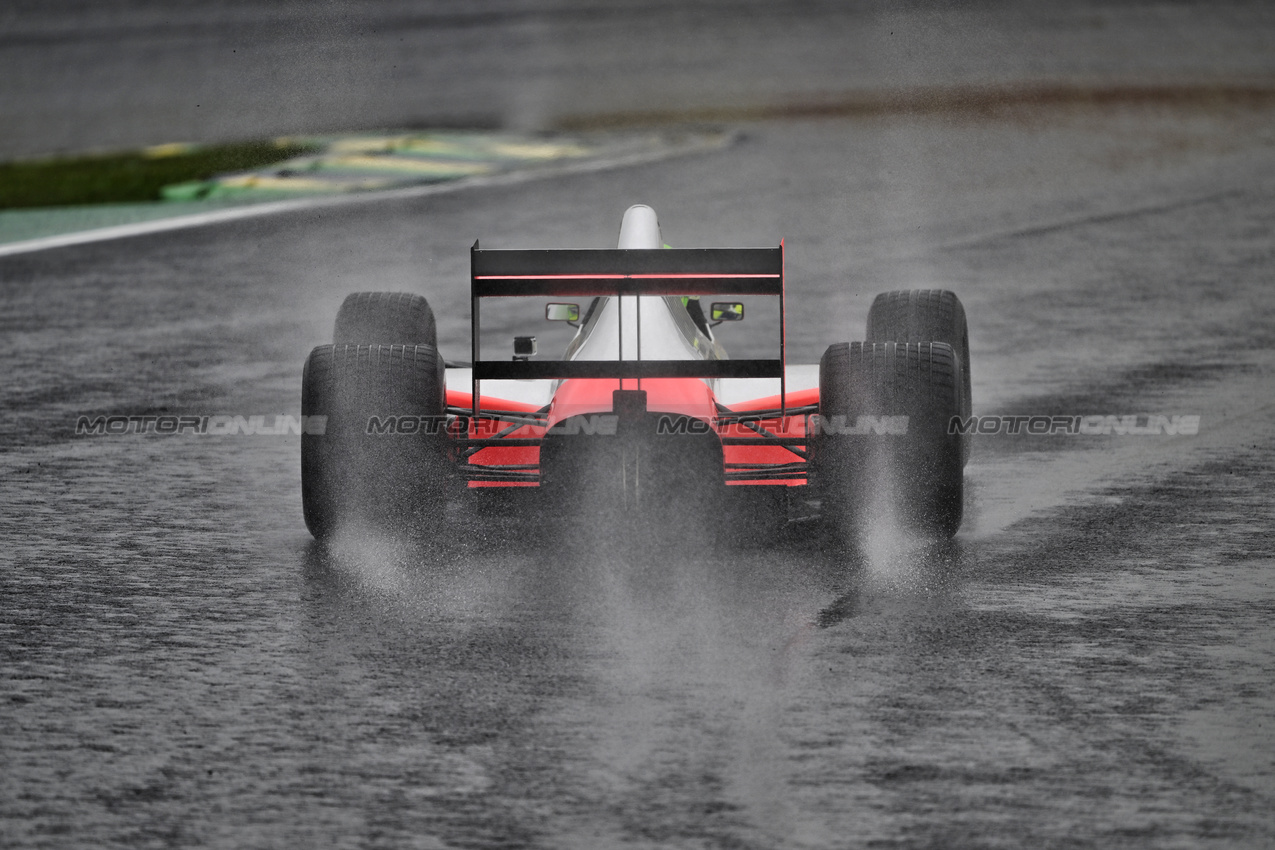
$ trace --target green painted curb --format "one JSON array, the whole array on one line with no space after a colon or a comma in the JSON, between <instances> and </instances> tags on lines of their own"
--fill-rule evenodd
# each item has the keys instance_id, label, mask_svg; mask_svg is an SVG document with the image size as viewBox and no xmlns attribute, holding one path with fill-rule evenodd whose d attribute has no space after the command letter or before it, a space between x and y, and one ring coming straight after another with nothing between
<instances>
[{"instance_id":1,"label":"green painted curb","mask_svg":"<svg viewBox=\"0 0 1275 850\"><path fill-rule=\"evenodd\" d=\"M318 150L260 168L167 186L161 191L165 200L180 201L227 199L273 199L311 194L381 190L489 175L571 159L585 159L609 153L614 145L603 142L587 142L579 138L547 137L500 133L431 132L402 131L341 136L292 138L279 141Z\"/></svg>"}]
</instances>

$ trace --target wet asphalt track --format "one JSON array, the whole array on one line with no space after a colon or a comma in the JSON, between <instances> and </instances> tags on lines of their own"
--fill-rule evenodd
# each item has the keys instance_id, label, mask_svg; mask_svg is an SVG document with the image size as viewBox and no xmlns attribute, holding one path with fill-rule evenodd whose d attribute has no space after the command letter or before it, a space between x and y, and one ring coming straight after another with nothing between
<instances>
[{"instance_id":1,"label":"wet asphalt track","mask_svg":"<svg viewBox=\"0 0 1275 850\"><path fill-rule=\"evenodd\" d=\"M730 150L634 168L376 206L328 210L1 259L5 426L0 435L0 843L13 846L672 847L1268 847L1275 839L1273 501L1275 298L1271 293L1275 182L1270 109L1251 105L1046 105L1000 113L750 123ZM296 436L72 436L78 414L295 414L302 358L325 337L344 293L367 288L421 291L435 305L445 354L467 351L466 247L607 246L625 205L651 202L673 244L788 244L790 358L813 362L830 341L858 338L872 293L901 286L951 286L969 311L978 414L1200 414L1197 436L982 436L973 447L966 525L952 546L917 546L882 527L847 552L808 535L716 552L694 540L617 546L602 526L585 522L565 540L532 539L513 522L456 519L456 538L440 545L364 536L317 547L301 525Z\"/></svg>"}]
</instances>

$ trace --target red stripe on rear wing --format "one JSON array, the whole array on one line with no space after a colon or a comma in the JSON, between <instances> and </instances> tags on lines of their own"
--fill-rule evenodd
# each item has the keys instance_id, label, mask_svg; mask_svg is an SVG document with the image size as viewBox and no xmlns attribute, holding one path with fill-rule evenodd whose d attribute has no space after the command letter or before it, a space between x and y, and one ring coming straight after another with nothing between
<instances>
[{"instance_id":1,"label":"red stripe on rear wing","mask_svg":"<svg viewBox=\"0 0 1275 850\"><path fill-rule=\"evenodd\" d=\"M476 379L556 379L589 378L615 379L630 378L782 378L782 360L759 359L737 360L632 360L622 361L608 360L586 361L480 361L474 364L473 372Z\"/></svg>"},{"instance_id":2,"label":"red stripe on rear wing","mask_svg":"<svg viewBox=\"0 0 1275 850\"><path fill-rule=\"evenodd\" d=\"M642 250L481 250L477 241L471 249L471 315L474 417L478 416L480 396L479 381L484 379L689 377L694 378L745 377L778 377L781 382L781 407L785 398L784 245L773 248L718 248ZM483 361L480 350L480 298L488 297L545 296L553 297L623 295L710 295L715 294L765 295L780 297L780 358L772 360L669 361L663 360L572 361Z\"/></svg>"},{"instance_id":3,"label":"red stripe on rear wing","mask_svg":"<svg viewBox=\"0 0 1275 850\"><path fill-rule=\"evenodd\" d=\"M474 297L536 295L546 296L639 294L646 295L735 294L781 295L783 286L783 247L769 248L666 249L662 250L480 250L476 242L471 252L471 273Z\"/></svg>"}]
</instances>

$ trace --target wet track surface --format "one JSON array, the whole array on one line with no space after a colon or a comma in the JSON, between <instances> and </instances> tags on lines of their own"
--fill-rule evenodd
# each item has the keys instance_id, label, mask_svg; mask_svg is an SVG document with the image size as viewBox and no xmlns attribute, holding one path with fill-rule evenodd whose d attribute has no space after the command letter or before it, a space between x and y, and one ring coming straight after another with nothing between
<instances>
[{"instance_id":1,"label":"wet track surface","mask_svg":"<svg viewBox=\"0 0 1275 850\"><path fill-rule=\"evenodd\" d=\"M1275 583L1274 295L1275 172L1269 106L1043 105L1000 113L743 123L740 142L719 152L631 168L388 204L304 213L0 259L5 416L0 456L0 844L17 846L660 847L1263 847L1275 842ZM301 364L349 291L402 288L430 298L446 356L468 352L467 247L478 237L486 247L601 247L612 243L623 207L641 200L659 210L666 240L678 245L787 243L790 361L814 362L829 342L860 338L871 295L888 288L946 286L959 292L970 317L975 412L984 415L1200 415L1198 435L982 435L974 441L965 526L952 544L914 542L881 523L848 547L804 527L764 544L713 549L706 537L632 541L594 517L549 533L508 519L454 514L445 542L356 533L320 547L301 524L297 436L74 436L77 415L297 414Z\"/></svg>"}]
</instances>

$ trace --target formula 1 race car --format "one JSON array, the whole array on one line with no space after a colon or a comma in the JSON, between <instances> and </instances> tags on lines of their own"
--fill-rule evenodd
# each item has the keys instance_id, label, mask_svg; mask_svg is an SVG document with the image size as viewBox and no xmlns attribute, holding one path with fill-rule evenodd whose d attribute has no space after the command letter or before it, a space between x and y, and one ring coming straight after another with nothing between
<instances>
[{"instance_id":1,"label":"formula 1 race car","mask_svg":"<svg viewBox=\"0 0 1275 850\"><path fill-rule=\"evenodd\" d=\"M420 295L376 292L349 295L336 317L334 343L313 349L303 372L302 415L322 428L305 427L300 450L305 524L317 539L364 522L437 534L458 502L489 503L498 490L509 504L537 504L560 516L642 517L658 525L711 523L728 512L755 528L815 517L851 531L885 508L901 524L933 536L952 537L961 523L967 441L954 419L970 417L969 353L964 309L954 293L940 290L896 291L877 295L867 319L867 341L833 343L816 366L785 363L783 248L670 249L664 246L654 210L640 205L626 210L615 250L471 250L471 363L446 363L438 351L434 314ZM482 351L484 306L494 302L544 305L544 319L575 330L560 359L536 359L536 338L515 336L512 359L487 359ZM777 344L771 357L729 360L713 328L741 320L763 301L777 307L767 328ZM732 296L703 310L699 296Z\"/></svg>"}]
</instances>

